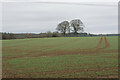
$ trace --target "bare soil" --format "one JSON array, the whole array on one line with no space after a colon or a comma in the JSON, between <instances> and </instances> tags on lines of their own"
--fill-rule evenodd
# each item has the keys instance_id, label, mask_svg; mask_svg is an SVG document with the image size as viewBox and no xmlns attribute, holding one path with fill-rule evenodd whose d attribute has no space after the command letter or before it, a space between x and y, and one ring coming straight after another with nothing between
<instances>
[{"instance_id":1,"label":"bare soil","mask_svg":"<svg viewBox=\"0 0 120 80\"><path fill-rule=\"evenodd\" d=\"M65 50L59 49L44 53L42 50L38 51L34 51L24 55L21 55L13 57L2 57L5 59L13 59L27 57L34 57L49 56L57 56L64 55L68 55L73 54L71 55L80 54L90 54L109 53L118 52L118 50L110 50L104 51L104 49L106 49L110 47L110 45L106 37L101 37L97 46L92 49L82 49L84 50L79 49L72 51L74 50ZM36 76L37 75L45 76L48 75L53 75L55 76L57 74L70 74L80 72L85 72L83 73L92 72L96 73L90 76L90 75L88 76L92 77L97 76L97 78L118 78L118 76L114 75L107 76L103 75L100 75L98 76L97 72L102 71L107 71L112 69L117 70L118 70L118 67L107 67L105 68L97 68L81 69L77 69L67 70L63 70L57 71L59 70L49 71L37 72L27 73L23 73L15 74L15 72L22 71L24 71L24 69L20 69L12 70L7 69L3 70L3 78L32 78ZM33 54L36 53L40 53L38 52L43 52L43 54L35 55ZM102 43L104 41L105 43L104 47L101 48ZM80 75L75 75L77 76L73 76L76 77L80 77ZM31 70L34 68L31 68L27 70ZM93 64L86 64L89 65L95 65ZM74 65L70 65L74 67L76 66ZM113 56L110 57L113 58ZM117 57L115 56L114 56L115 58ZM72 75L68 76L71 77L71 76ZM63 77L65 76L60 76ZM79 64L78 66L80 66Z\"/></svg>"},{"instance_id":2,"label":"bare soil","mask_svg":"<svg viewBox=\"0 0 120 80\"><path fill-rule=\"evenodd\" d=\"M105 51L103 50L110 47L110 45L106 37L101 37L97 46L92 49L83 49L69 50L58 49L48 52L44 52L43 50L37 51L33 51L28 53L24 55L18 55L13 57L5 56L4 55L3 59L13 59L20 58L29 57L33 57L48 56L53 56L68 55L83 54L92 54L105 53L109 53L118 52L118 50L109 50ZM101 48L101 45L104 40L105 44L104 47ZM42 52L42 54L36 54L36 55L33 53L39 53Z\"/></svg>"}]
</instances>

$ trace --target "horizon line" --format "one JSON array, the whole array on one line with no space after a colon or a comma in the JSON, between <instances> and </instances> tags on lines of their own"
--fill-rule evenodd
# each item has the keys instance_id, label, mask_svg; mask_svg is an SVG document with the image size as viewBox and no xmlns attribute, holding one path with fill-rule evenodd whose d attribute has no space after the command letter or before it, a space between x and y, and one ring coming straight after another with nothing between
<instances>
[{"instance_id":1,"label":"horizon line","mask_svg":"<svg viewBox=\"0 0 120 80\"><path fill-rule=\"evenodd\" d=\"M1 33L10 33L23 34L28 33L37 34L44 33L48 33L46 32L0 32ZM93 34L120 34L120 33L93 33L87 32L83 32L81 33ZM50 31L51 33L55 32L59 32L57 31L52 31L54 32ZM80 33L80 32L79 31L79 33Z\"/></svg>"}]
</instances>

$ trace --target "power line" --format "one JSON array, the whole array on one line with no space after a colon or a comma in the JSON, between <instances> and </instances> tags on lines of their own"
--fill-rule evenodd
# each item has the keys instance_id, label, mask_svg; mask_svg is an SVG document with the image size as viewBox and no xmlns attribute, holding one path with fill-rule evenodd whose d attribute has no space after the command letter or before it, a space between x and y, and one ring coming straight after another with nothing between
<instances>
[{"instance_id":1,"label":"power line","mask_svg":"<svg viewBox=\"0 0 120 80\"><path fill-rule=\"evenodd\" d=\"M75 2L77 3L73 2L24 2L27 3L40 3L53 4L61 4L74 5L81 5L94 6L105 6L116 7L120 6L120 5L116 4L115 5L107 4L94 4L91 2ZM22 1L20 2L2 2L5 3L24 3ZM107 3L105 2L98 2L101 3ZM97 1L96 3L98 3ZM112 3L112 2L111 1L111 3Z\"/></svg>"},{"instance_id":2,"label":"power line","mask_svg":"<svg viewBox=\"0 0 120 80\"><path fill-rule=\"evenodd\" d=\"M62 4L75 5L82 5L95 6L105 6L118 7L118 5L113 5L109 4L105 5L107 4L93 4L92 2L88 3L89 2L84 3L82 2L78 3L72 2L74 3L66 2L33 2L36 3L41 3L54 4Z\"/></svg>"}]
</instances>

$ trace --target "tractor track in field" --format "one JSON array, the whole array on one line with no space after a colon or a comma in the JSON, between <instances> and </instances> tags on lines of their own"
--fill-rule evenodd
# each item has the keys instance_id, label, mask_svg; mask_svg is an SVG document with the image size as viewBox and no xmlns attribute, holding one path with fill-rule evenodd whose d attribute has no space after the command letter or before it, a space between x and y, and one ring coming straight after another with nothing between
<instances>
[{"instance_id":1,"label":"tractor track in field","mask_svg":"<svg viewBox=\"0 0 120 80\"><path fill-rule=\"evenodd\" d=\"M103 41L103 37L101 37L99 41L99 44L94 48L99 49L105 49L109 47L110 45L106 37L105 36ZM101 48L102 43L104 40L105 43L104 47Z\"/></svg>"},{"instance_id":2,"label":"tractor track in field","mask_svg":"<svg viewBox=\"0 0 120 80\"><path fill-rule=\"evenodd\" d=\"M108 53L114 52L118 52L114 50L113 52L113 50L105 51L103 50L109 48L110 46L110 45L106 37L101 37L98 44L95 48L91 49L78 49L74 51L72 50L67 50L57 49L50 52L44 53L46 54L34 55L34 57L47 56L57 56L64 55L68 55L73 54L71 55L76 54L88 54L93 53L91 54L98 53L103 53L110 52ZM104 46L101 48L103 40L105 43ZM105 39L103 39L103 38L104 38Z\"/></svg>"},{"instance_id":3,"label":"tractor track in field","mask_svg":"<svg viewBox=\"0 0 120 80\"><path fill-rule=\"evenodd\" d=\"M68 55L73 54L71 55L76 54L92 54L107 53L118 52L118 50L112 50L104 51L104 49L106 49L110 47L110 45L106 37L101 37L97 46L92 49L85 49L83 50L79 49L75 51L56 49L58 50L54 50L50 52L38 55L33 55L33 53L28 53L30 54L23 55L12 57L7 58L8 60L11 59L21 58L28 57L34 57L49 56L57 56L64 55ZM83 73L92 72L105 71L113 69L115 70L119 68L117 67L111 67L113 68L107 67L109 68L97 68L81 69L77 69L67 70L63 70L57 71L59 70L51 71L45 71L37 72L25 73L15 74L15 72L19 71L17 70L3 70L3 78L32 78L37 75L39 75L43 76L51 74L51 75L62 74L66 74L71 73L75 74L73 73L85 72ZM115 75L107 76L101 75L97 75L97 74L96 72L93 76L88 74L89 77L93 77L94 75L100 78L102 77L105 78L112 78L119 77ZM102 45L103 40L105 43L103 47L101 47ZM18 70L22 71L25 69L20 69ZM64 77L66 76L62 76L60 77ZM70 77L72 76L71 74ZM79 75L78 76L79 78Z\"/></svg>"},{"instance_id":4,"label":"tractor track in field","mask_svg":"<svg viewBox=\"0 0 120 80\"><path fill-rule=\"evenodd\" d=\"M103 37L101 37L98 44L95 48L96 49L100 49L103 39Z\"/></svg>"},{"instance_id":5,"label":"tractor track in field","mask_svg":"<svg viewBox=\"0 0 120 80\"><path fill-rule=\"evenodd\" d=\"M30 57L34 56L34 53L38 53L41 52L45 53L44 50L51 49L51 47L54 48L57 46L63 46L65 44L69 44L74 41L76 40L73 40L75 39L71 40L67 42L63 42L62 44L58 44L53 46L54 45L46 46L41 46L44 48L42 50L36 51L31 51L26 54L22 55L12 56L14 57L6 56L2 56L3 59L10 59L19 58L26 57ZM19 52L25 52L23 51L18 51L17 49L17 52L21 53ZM76 41L78 41L77 39ZM33 47L32 45L31 47ZM7 50L6 48L5 50ZM21 45L21 47L22 47L22 46ZM15 49L14 48L14 50L15 50Z\"/></svg>"},{"instance_id":6,"label":"tractor track in field","mask_svg":"<svg viewBox=\"0 0 120 80\"><path fill-rule=\"evenodd\" d=\"M109 52L110 53L114 52L118 52L118 50L114 50L104 51L104 49L108 48L110 45L106 37L100 37L100 39L98 45L92 49L77 49L73 51L74 50L65 50L59 49L53 50L49 52L45 52L42 50L38 51L34 51L24 55L22 55L11 57L7 56L9 57L6 56L2 58L5 59L14 59L18 58L31 57L39 57L44 56L42 57L47 56L56 56L65 55L69 55L73 54L71 55L80 54L93 54L104 53ZM43 52L43 54L34 55L34 52L39 53L39 52ZM101 48L103 40L105 42L104 46Z\"/></svg>"}]
</instances>

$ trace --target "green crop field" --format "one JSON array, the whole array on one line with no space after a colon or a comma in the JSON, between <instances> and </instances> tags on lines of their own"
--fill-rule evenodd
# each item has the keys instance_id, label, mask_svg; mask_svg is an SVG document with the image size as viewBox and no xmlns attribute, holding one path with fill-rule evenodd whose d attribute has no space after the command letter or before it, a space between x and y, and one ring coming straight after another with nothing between
<instances>
[{"instance_id":1,"label":"green crop field","mask_svg":"<svg viewBox=\"0 0 120 80\"><path fill-rule=\"evenodd\" d=\"M118 76L118 38L117 36L114 36L110 37L67 37L47 38L38 38L24 39L4 40L2 41L2 45L3 71L3 78L117 78Z\"/></svg>"}]
</instances>

